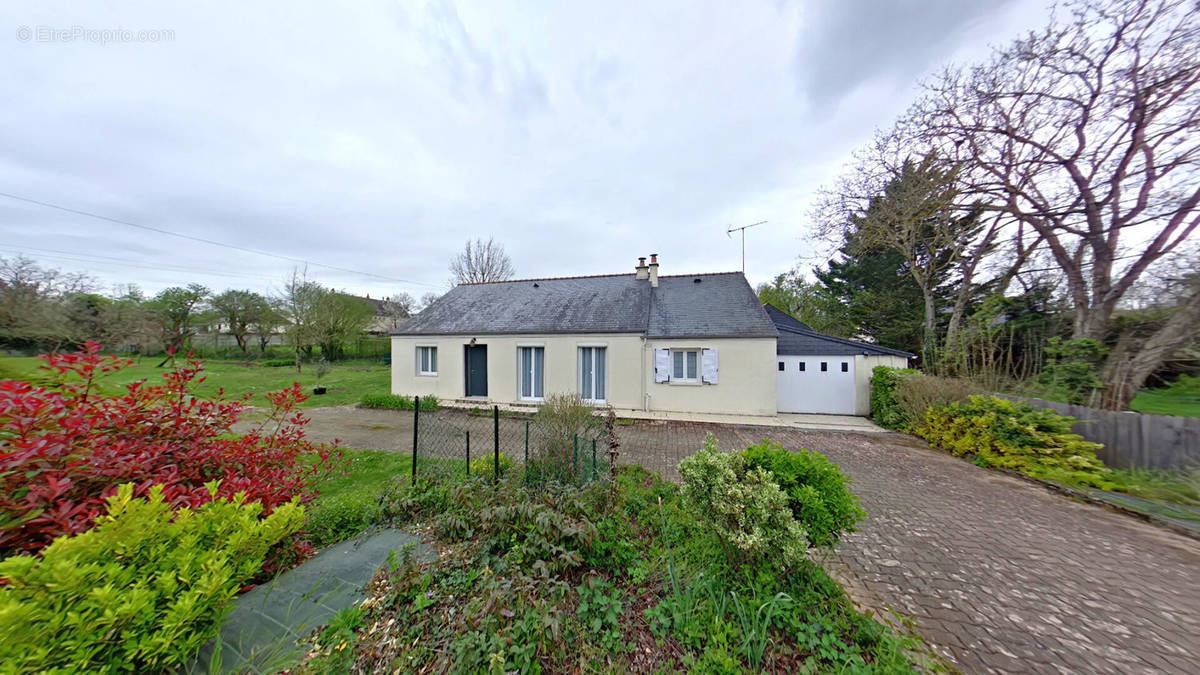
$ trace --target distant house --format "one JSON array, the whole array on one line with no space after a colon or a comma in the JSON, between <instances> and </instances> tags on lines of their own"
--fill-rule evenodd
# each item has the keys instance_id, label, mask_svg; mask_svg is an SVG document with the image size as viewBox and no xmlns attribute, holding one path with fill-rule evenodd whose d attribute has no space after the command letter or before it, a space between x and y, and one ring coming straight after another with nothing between
<instances>
[{"instance_id":1,"label":"distant house","mask_svg":"<svg viewBox=\"0 0 1200 675\"><path fill-rule=\"evenodd\" d=\"M405 310L402 310L386 299L374 298L368 296L356 296L372 305L375 312L373 317L366 329L367 333L382 336L391 334L401 329L407 322L409 318Z\"/></svg>"},{"instance_id":2,"label":"distant house","mask_svg":"<svg viewBox=\"0 0 1200 675\"><path fill-rule=\"evenodd\" d=\"M906 353L820 335L774 308L762 306L741 272L660 276L657 255L641 259L632 274L518 280L457 286L392 334L392 392L400 394L435 395L445 400L536 405L552 392L576 392L589 403L639 410L771 415L779 411L865 414L870 403L866 383L873 364L904 365ZM812 401L791 395L793 372L805 374L812 390L829 393Z\"/></svg>"}]
</instances>

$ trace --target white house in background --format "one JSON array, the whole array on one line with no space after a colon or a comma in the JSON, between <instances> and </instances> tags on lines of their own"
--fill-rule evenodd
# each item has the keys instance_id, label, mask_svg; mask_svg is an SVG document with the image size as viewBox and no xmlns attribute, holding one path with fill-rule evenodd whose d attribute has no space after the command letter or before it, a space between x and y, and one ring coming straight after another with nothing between
<instances>
[{"instance_id":1,"label":"white house in background","mask_svg":"<svg viewBox=\"0 0 1200 675\"><path fill-rule=\"evenodd\" d=\"M762 307L741 272L660 276L656 254L647 265L642 257L633 274L535 279L459 285L418 314L392 336L392 393L436 396L446 401L536 405L553 392L576 392L592 404L650 411L699 412L766 416L780 411L866 414L870 408L868 382L872 365L905 365L907 353L820 335L787 316L797 326L772 316L779 311ZM806 398L804 391L825 393Z\"/></svg>"}]
</instances>

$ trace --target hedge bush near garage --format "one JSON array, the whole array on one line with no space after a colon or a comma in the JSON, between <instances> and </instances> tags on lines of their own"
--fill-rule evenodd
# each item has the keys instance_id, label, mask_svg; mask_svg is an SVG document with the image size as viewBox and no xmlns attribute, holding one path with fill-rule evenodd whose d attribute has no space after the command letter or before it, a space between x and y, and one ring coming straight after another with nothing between
<instances>
[{"instance_id":1,"label":"hedge bush near garage","mask_svg":"<svg viewBox=\"0 0 1200 675\"><path fill-rule=\"evenodd\" d=\"M884 366L877 366L872 370L871 387L871 416L876 423L885 428L896 430L904 430L908 427L906 418L896 398L896 391L900 381L907 377L917 375L918 371L911 369L903 369Z\"/></svg>"},{"instance_id":2,"label":"hedge bush near garage","mask_svg":"<svg viewBox=\"0 0 1200 675\"><path fill-rule=\"evenodd\" d=\"M1012 469L1040 479L1112 489L1111 472L1095 454L1102 445L1089 442L1070 431L1076 419L1022 402L974 394L966 401L928 410L914 431L932 445L958 456L973 456L975 463L984 466Z\"/></svg>"}]
</instances>

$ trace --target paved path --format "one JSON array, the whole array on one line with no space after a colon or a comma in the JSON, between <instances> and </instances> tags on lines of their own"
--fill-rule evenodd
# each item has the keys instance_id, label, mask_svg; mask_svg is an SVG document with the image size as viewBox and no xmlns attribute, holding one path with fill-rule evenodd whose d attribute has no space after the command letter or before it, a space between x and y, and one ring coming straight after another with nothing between
<instances>
[{"instance_id":1,"label":"paved path","mask_svg":"<svg viewBox=\"0 0 1200 675\"><path fill-rule=\"evenodd\" d=\"M868 515L859 532L848 536L828 564L860 606L886 615L890 609L912 618L918 631L931 646L966 672L1200 673L1200 542L1096 506L1074 502L1032 483L984 469L929 449L915 439L893 434L814 432L791 428L642 421L620 428L622 461L640 463L675 479L677 461L698 449L706 433L715 433L724 449L737 449L769 436L789 447L806 447L825 453L848 473ZM410 414L340 408L313 411L312 437L323 440L339 437L352 446L404 451L411 446ZM518 423L503 419L502 435Z\"/></svg>"},{"instance_id":2,"label":"paved path","mask_svg":"<svg viewBox=\"0 0 1200 675\"><path fill-rule=\"evenodd\" d=\"M414 535L391 529L361 536L325 549L309 561L280 575L273 582L256 587L237 599L235 608L222 626L220 635L201 650L194 662L185 668L184 672L207 673L217 639L222 643L221 672L274 672L290 667L306 653L306 645L298 643L324 624L339 611L364 598L363 589L394 550L401 556L406 545L414 546L413 557L429 556L429 552Z\"/></svg>"},{"instance_id":3,"label":"paved path","mask_svg":"<svg viewBox=\"0 0 1200 675\"><path fill-rule=\"evenodd\" d=\"M671 425L628 435L622 448L628 461L658 462L677 454L679 445L713 431L724 449L739 448L768 436L790 448L805 447L820 451L838 463L854 481L852 488L869 514L860 531L847 537L828 565L860 606L885 616L891 609L914 620L919 633L934 649L965 672L1200 673L1200 542L1099 507L1075 502L1029 482L978 467L936 451L909 437L706 425Z\"/></svg>"}]
</instances>

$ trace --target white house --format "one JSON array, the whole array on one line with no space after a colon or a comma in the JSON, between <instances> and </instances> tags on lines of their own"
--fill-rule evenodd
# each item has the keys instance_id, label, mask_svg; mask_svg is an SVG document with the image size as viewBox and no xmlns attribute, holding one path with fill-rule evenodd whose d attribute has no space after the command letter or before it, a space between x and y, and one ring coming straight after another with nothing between
<instances>
[{"instance_id":1,"label":"white house","mask_svg":"<svg viewBox=\"0 0 1200 675\"><path fill-rule=\"evenodd\" d=\"M392 336L392 391L397 394L435 395L444 400L535 405L552 392L576 392L589 402L623 409L768 415L778 412L820 412L865 415L869 409L868 376L873 365L905 365L908 353L820 335L774 308L764 309L741 272L660 276L656 255L650 263L641 258L633 274L535 279L459 285L418 314Z\"/></svg>"}]
</instances>

